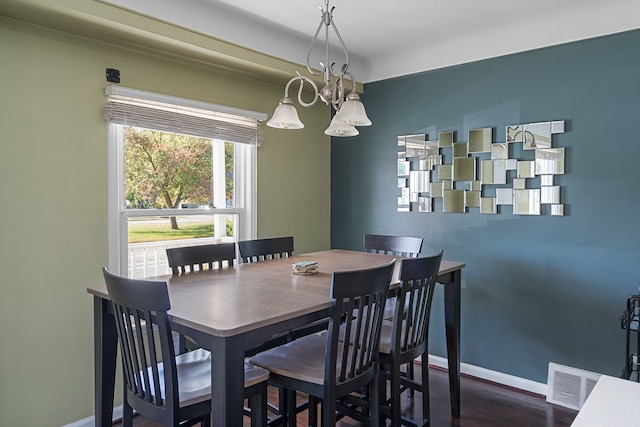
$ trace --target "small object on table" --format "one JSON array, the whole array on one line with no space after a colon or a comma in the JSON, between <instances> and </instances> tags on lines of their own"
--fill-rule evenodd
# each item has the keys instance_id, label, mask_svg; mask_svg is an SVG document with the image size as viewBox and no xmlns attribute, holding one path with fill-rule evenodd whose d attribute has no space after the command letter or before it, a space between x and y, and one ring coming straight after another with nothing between
<instances>
[{"instance_id":1,"label":"small object on table","mask_svg":"<svg viewBox=\"0 0 640 427\"><path fill-rule=\"evenodd\" d=\"M318 273L318 265L317 261L300 261L292 264L292 274L303 275L312 275Z\"/></svg>"}]
</instances>

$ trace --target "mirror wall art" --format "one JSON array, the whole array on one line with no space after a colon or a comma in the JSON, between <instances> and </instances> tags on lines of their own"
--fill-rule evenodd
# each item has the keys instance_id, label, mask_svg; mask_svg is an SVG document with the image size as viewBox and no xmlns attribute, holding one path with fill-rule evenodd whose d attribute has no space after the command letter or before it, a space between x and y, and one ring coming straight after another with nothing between
<instances>
[{"instance_id":1,"label":"mirror wall art","mask_svg":"<svg viewBox=\"0 0 640 427\"><path fill-rule=\"evenodd\" d=\"M564 215L564 205L561 199L561 188L556 183L554 177L565 173L565 148L553 147L553 134L565 133L565 121L544 122L512 125L506 127L506 142L493 142L493 127L468 130L467 141L455 141L453 131L439 132L437 140L429 140L426 134L405 135L397 136L398 158L397 162L398 188L397 210L401 212L433 212L435 199L441 199L442 212L464 213L476 210L484 214L498 214L502 205L510 205L514 215Z\"/></svg>"}]
</instances>

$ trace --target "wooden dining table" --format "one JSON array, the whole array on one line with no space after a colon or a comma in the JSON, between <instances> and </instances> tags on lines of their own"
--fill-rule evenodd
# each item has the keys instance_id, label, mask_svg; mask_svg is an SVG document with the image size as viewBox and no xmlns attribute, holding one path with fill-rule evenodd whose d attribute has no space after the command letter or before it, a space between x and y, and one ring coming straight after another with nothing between
<instances>
[{"instance_id":1,"label":"wooden dining table","mask_svg":"<svg viewBox=\"0 0 640 427\"><path fill-rule=\"evenodd\" d=\"M175 331L190 337L198 344L212 353L212 425L226 427L243 426L243 361L246 352L261 345L274 335L297 328L327 317L333 302L329 296L332 272L370 268L379 266L397 257L389 255L343 250L326 250L287 258L177 275L160 276L148 279L167 282L171 304L170 320ZM118 338L108 294L104 283L86 288L94 298L94 331L95 399L96 426L110 426L112 421ZM442 260L438 280L444 287L445 322L452 416L460 416L460 301L461 269L466 265L460 262ZM319 269L318 274L305 276L292 274L292 264L299 261L317 261ZM398 278L399 261L393 277Z\"/></svg>"}]
</instances>

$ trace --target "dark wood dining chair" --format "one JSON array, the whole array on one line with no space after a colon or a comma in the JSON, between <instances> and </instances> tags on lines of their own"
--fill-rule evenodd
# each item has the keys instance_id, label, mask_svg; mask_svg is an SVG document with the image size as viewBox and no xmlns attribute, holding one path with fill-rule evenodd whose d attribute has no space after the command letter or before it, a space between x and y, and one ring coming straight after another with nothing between
<instances>
[{"instance_id":1,"label":"dark wood dining chair","mask_svg":"<svg viewBox=\"0 0 640 427\"><path fill-rule=\"evenodd\" d=\"M413 258L418 257L422 248L423 238L419 237L386 235L364 234L364 247L365 251L373 253L381 253L390 254L396 256L409 257Z\"/></svg>"},{"instance_id":2,"label":"dark wood dining chair","mask_svg":"<svg viewBox=\"0 0 640 427\"><path fill-rule=\"evenodd\" d=\"M285 258L293 256L294 247L293 236L282 237L259 239L243 241L238 242L239 251L242 262L246 263L263 261L271 259Z\"/></svg>"},{"instance_id":3,"label":"dark wood dining chair","mask_svg":"<svg viewBox=\"0 0 640 427\"><path fill-rule=\"evenodd\" d=\"M364 248L366 252L389 254L396 256L414 258L418 257L421 251L424 239L420 237L406 236L364 234ZM385 315L385 319L391 319L398 300L394 292L390 296L387 306L387 311ZM408 376L413 379L414 371L413 362L408 365ZM414 395L413 390L411 390L411 395Z\"/></svg>"},{"instance_id":4,"label":"dark wood dining chair","mask_svg":"<svg viewBox=\"0 0 640 427\"><path fill-rule=\"evenodd\" d=\"M257 354L250 359L251 363L267 369L271 372L270 383L288 390L286 410L287 419L295 423L295 390L309 394L309 425L317 425L317 402L322 402L322 426L334 426L336 422L336 409L347 416L377 427L379 421L377 388L379 347L384 308L395 264L394 260L389 263L375 268L333 273L330 295L333 300L332 312L327 333L322 335L314 334L303 337L279 347ZM362 389L370 389L370 393L365 394L366 401L349 397L354 392L358 392ZM361 405L369 410L359 411L354 408ZM347 318L351 327L343 327ZM348 405L342 399L350 399Z\"/></svg>"},{"instance_id":5,"label":"dark wood dining chair","mask_svg":"<svg viewBox=\"0 0 640 427\"><path fill-rule=\"evenodd\" d=\"M236 262L236 248L235 243L221 243L217 244L200 245L171 248L166 248L166 253L169 267L172 269L172 274L177 275L207 269L229 267L233 267ZM181 334L177 338L178 351L181 353L198 346L191 340Z\"/></svg>"},{"instance_id":6,"label":"dark wood dining chair","mask_svg":"<svg viewBox=\"0 0 640 427\"><path fill-rule=\"evenodd\" d=\"M236 261L236 250L235 243L221 243L215 244L181 247L171 248L167 248L166 252L169 266L172 270L173 274L180 274L192 271L202 270L206 267L212 269L215 267L222 268L226 262L226 266L233 266Z\"/></svg>"},{"instance_id":7,"label":"dark wood dining chair","mask_svg":"<svg viewBox=\"0 0 640 427\"><path fill-rule=\"evenodd\" d=\"M114 275L103 268L103 275L112 304L120 346L124 388L123 427L132 427L133 410L144 417L167 426L192 425L198 422L209 427L211 418L211 353L203 349L198 349L176 356L174 349L168 311L171 307L166 282L131 279ZM245 362L244 382L245 392L251 411L252 425L261 427L266 425L266 404L268 371ZM144 333L145 328L150 331L149 324L157 328L157 341L154 333Z\"/></svg>"},{"instance_id":8,"label":"dark wood dining chair","mask_svg":"<svg viewBox=\"0 0 640 427\"><path fill-rule=\"evenodd\" d=\"M428 426L430 421L428 362L428 338L429 322L434 291L442 257L443 250L433 256L401 260L398 295L398 299L406 302L406 307L396 304L393 320L384 322L381 335L380 354L380 364L381 374L380 389L381 415L391 419L391 426L409 425L414 426ZM422 392L422 409L423 419L420 423L407 419L401 419L400 396L407 388ZM422 367L420 381L416 381L412 376L401 376L401 365L411 365L417 357L421 358ZM390 398L387 398L387 386L389 382Z\"/></svg>"}]
</instances>

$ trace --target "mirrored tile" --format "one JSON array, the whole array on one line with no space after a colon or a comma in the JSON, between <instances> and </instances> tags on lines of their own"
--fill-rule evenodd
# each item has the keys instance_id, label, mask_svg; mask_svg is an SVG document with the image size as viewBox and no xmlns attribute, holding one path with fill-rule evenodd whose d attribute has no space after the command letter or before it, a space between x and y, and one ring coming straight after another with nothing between
<instances>
[{"instance_id":1,"label":"mirrored tile","mask_svg":"<svg viewBox=\"0 0 640 427\"><path fill-rule=\"evenodd\" d=\"M553 186L554 184L554 182L553 175L542 175L540 176L541 180L541 186Z\"/></svg>"},{"instance_id":2,"label":"mirrored tile","mask_svg":"<svg viewBox=\"0 0 640 427\"><path fill-rule=\"evenodd\" d=\"M430 172L426 171L410 171L409 184L410 191L413 193L429 192Z\"/></svg>"},{"instance_id":3,"label":"mirrored tile","mask_svg":"<svg viewBox=\"0 0 640 427\"><path fill-rule=\"evenodd\" d=\"M445 190L443 196L443 212L448 212L465 213L465 190Z\"/></svg>"},{"instance_id":4,"label":"mirrored tile","mask_svg":"<svg viewBox=\"0 0 640 427\"><path fill-rule=\"evenodd\" d=\"M458 158L453 158L453 177L454 181L471 181L476 180L476 157L462 157Z\"/></svg>"},{"instance_id":5,"label":"mirrored tile","mask_svg":"<svg viewBox=\"0 0 640 427\"><path fill-rule=\"evenodd\" d=\"M505 143L494 143L496 144L491 144L491 159L503 159L505 160L509 158L509 144Z\"/></svg>"},{"instance_id":6,"label":"mirrored tile","mask_svg":"<svg viewBox=\"0 0 640 427\"><path fill-rule=\"evenodd\" d=\"M564 174L564 148L550 148L546 149L537 149L535 152L535 173L539 175L556 174Z\"/></svg>"},{"instance_id":7,"label":"mirrored tile","mask_svg":"<svg viewBox=\"0 0 640 427\"><path fill-rule=\"evenodd\" d=\"M466 142L455 142L457 143L453 143L453 154L454 158L459 157L467 157L468 155L468 143Z\"/></svg>"},{"instance_id":8,"label":"mirrored tile","mask_svg":"<svg viewBox=\"0 0 640 427\"><path fill-rule=\"evenodd\" d=\"M439 147L451 147L453 143L453 131L449 131L445 132L441 132L439 133L438 142Z\"/></svg>"},{"instance_id":9,"label":"mirrored tile","mask_svg":"<svg viewBox=\"0 0 640 427\"><path fill-rule=\"evenodd\" d=\"M482 160L481 163L481 180L483 184L506 184L507 177L506 172L506 160Z\"/></svg>"},{"instance_id":10,"label":"mirrored tile","mask_svg":"<svg viewBox=\"0 0 640 427\"><path fill-rule=\"evenodd\" d=\"M553 134L560 133L564 133L565 131L565 121L555 121L551 122L551 133Z\"/></svg>"},{"instance_id":11,"label":"mirrored tile","mask_svg":"<svg viewBox=\"0 0 640 427\"><path fill-rule=\"evenodd\" d=\"M425 150L426 134L418 134L416 135L406 135L406 156L409 158L418 156L425 155Z\"/></svg>"},{"instance_id":12,"label":"mirrored tile","mask_svg":"<svg viewBox=\"0 0 640 427\"><path fill-rule=\"evenodd\" d=\"M524 125L524 138L523 149L550 148L551 146L551 122L544 122L542 123L533 123Z\"/></svg>"},{"instance_id":13,"label":"mirrored tile","mask_svg":"<svg viewBox=\"0 0 640 427\"><path fill-rule=\"evenodd\" d=\"M442 164L444 165L439 165L437 168L437 175L438 179L442 181L446 180L450 180L453 178L452 173L452 165L446 165Z\"/></svg>"},{"instance_id":14,"label":"mirrored tile","mask_svg":"<svg viewBox=\"0 0 640 427\"><path fill-rule=\"evenodd\" d=\"M399 161L397 165L398 165L398 176L408 176L410 171L410 162L408 161Z\"/></svg>"},{"instance_id":15,"label":"mirrored tile","mask_svg":"<svg viewBox=\"0 0 640 427\"><path fill-rule=\"evenodd\" d=\"M514 178L513 181L513 188L516 189L526 189L526 178Z\"/></svg>"},{"instance_id":16,"label":"mirrored tile","mask_svg":"<svg viewBox=\"0 0 640 427\"><path fill-rule=\"evenodd\" d=\"M519 215L540 215L540 189L527 189L523 190L513 190L513 213Z\"/></svg>"},{"instance_id":17,"label":"mirrored tile","mask_svg":"<svg viewBox=\"0 0 640 427\"><path fill-rule=\"evenodd\" d=\"M506 141L509 142L523 142L523 125L511 125L506 127Z\"/></svg>"},{"instance_id":18,"label":"mirrored tile","mask_svg":"<svg viewBox=\"0 0 640 427\"><path fill-rule=\"evenodd\" d=\"M478 191L465 191L465 205L467 208L471 207L475 207L479 208L481 205L480 198L481 200L481 193Z\"/></svg>"},{"instance_id":19,"label":"mirrored tile","mask_svg":"<svg viewBox=\"0 0 640 427\"><path fill-rule=\"evenodd\" d=\"M433 141L426 141L425 144L425 156L435 156L439 154L439 149L437 140Z\"/></svg>"},{"instance_id":20,"label":"mirrored tile","mask_svg":"<svg viewBox=\"0 0 640 427\"><path fill-rule=\"evenodd\" d=\"M541 194L541 204L560 204L560 186L545 186L540 188Z\"/></svg>"},{"instance_id":21,"label":"mirrored tile","mask_svg":"<svg viewBox=\"0 0 640 427\"><path fill-rule=\"evenodd\" d=\"M535 177L535 161L517 161L517 178L531 178Z\"/></svg>"},{"instance_id":22,"label":"mirrored tile","mask_svg":"<svg viewBox=\"0 0 640 427\"><path fill-rule=\"evenodd\" d=\"M442 198L443 196L443 187L442 182L433 182L435 183L431 183L430 190L430 194L431 198Z\"/></svg>"},{"instance_id":23,"label":"mirrored tile","mask_svg":"<svg viewBox=\"0 0 640 427\"><path fill-rule=\"evenodd\" d=\"M409 212L410 210L410 206L409 199L407 198L402 197L398 197L397 207L397 211L400 212Z\"/></svg>"},{"instance_id":24,"label":"mirrored tile","mask_svg":"<svg viewBox=\"0 0 640 427\"><path fill-rule=\"evenodd\" d=\"M483 198L485 197L481 198L481 205L480 209L481 213L486 214L497 214L497 210L496 199L494 198Z\"/></svg>"},{"instance_id":25,"label":"mirrored tile","mask_svg":"<svg viewBox=\"0 0 640 427\"><path fill-rule=\"evenodd\" d=\"M493 128L482 128L480 129L475 129L469 130L468 147L468 153L482 153L491 151L491 147L493 140Z\"/></svg>"},{"instance_id":26,"label":"mirrored tile","mask_svg":"<svg viewBox=\"0 0 640 427\"><path fill-rule=\"evenodd\" d=\"M554 204L556 205L551 205L551 215L556 216L564 216L564 205L562 204Z\"/></svg>"},{"instance_id":27,"label":"mirrored tile","mask_svg":"<svg viewBox=\"0 0 640 427\"><path fill-rule=\"evenodd\" d=\"M432 199L429 197L419 197L418 204L418 211L421 212L432 212L433 210L433 206Z\"/></svg>"},{"instance_id":28,"label":"mirrored tile","mask_svg":"<svg viewBox=\"0 0 640 427\"><path fill-rule=\"evenodd\" d=\"M499 205L512 205L513 203L513 194L514 190L511 188L497 188L496 191L496 204Z\"/></svg>"}]
</instances>

